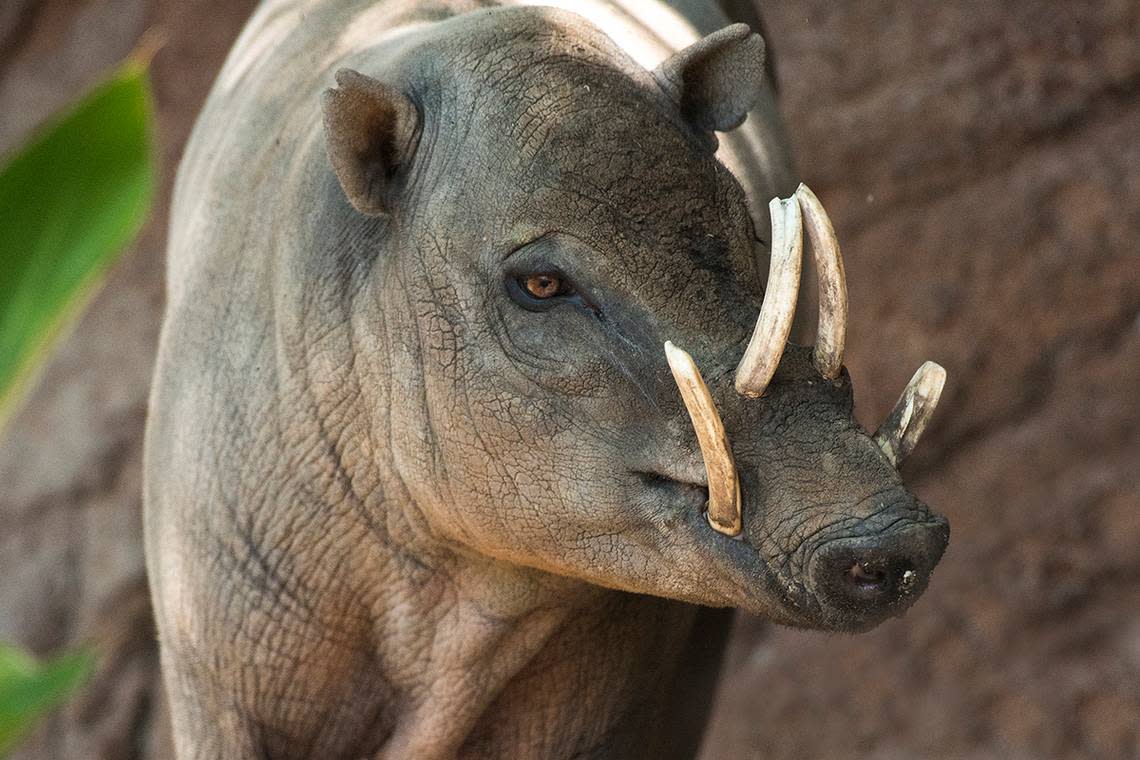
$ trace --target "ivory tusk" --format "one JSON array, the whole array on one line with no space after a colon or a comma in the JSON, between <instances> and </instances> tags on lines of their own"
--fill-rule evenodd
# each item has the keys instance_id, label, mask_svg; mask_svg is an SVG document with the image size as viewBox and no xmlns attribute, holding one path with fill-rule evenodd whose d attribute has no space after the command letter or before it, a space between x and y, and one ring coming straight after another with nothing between
<instances>
[{"instance_id":1,"label":"ivory tusk","mask_svg":"<svg viewBox=\"0 0 1140 760\"><path fill-rule=\"evenodd\" d=\"M816 195L804 184L800 183L795 194L800 206L805 227L807 231L816 268L819 294L819 309L818 326L814 356L814 363L820 374L831 381L837 378L842 366L844 350L848 308L847 292L843 260L833 226Z\"/></svg>"},{"instance_id":2,"label":"ivory tusk","mask_svg":"<svg viewBox=\"0 0 1140 760\"><path fill-rule=\"evenodd\" d=\"M937 406L946 378L946 370L935 362L927 361L916 372L904 390L895 406L874 435L875 441L896 468L907 458L917 444Z\"/></svg>"},{"instance_id":3,"label":"ivory tusk","mask_svg":"<svg viewBox=\"0 0 1140 760\"><path fill-rule=\"evenodd\" d=\"M740 486L729 442L721 419L708 388L690 355L667 341L664 345L667 361L693 425L704 461L708 483L707 520L715 530L729 536L737 536L742 529Z\"/></svg>"},{"instance_id":4,"label":"ivory tusk","mask_svg":"<svg viewBox=\"0 0 1140 760\"><path fill-rule=\"evenodd\" d=\"M774 198L769 204L773 236L768 285L754 331L736 372L735 385L738 392L749 397L758 397L763 394L782 356L790 331L795 310L802 264L803 234L800 205L795 198L785 199Z\"/></svg>"}]
</instances>

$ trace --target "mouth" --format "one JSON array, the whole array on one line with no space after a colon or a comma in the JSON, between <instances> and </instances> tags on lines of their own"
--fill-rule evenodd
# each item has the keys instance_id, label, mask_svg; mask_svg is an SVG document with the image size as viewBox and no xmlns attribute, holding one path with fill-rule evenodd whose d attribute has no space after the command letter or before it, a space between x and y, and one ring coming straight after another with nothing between
<instances>
[{"instance_id":1,"label":"mouth","mask_svg":"<svg viewBox=\"0 0 1140 760\"><path fill-rule=\"evenodd\" d=\"M634 475L639 479L643 488L649 493L653 495L662 503L670 505L671 510L703 511L708 501L709 493L707 484L692 482L654 470L647 471L634 471Z\"/></svg>"},{"instance_id":2,"label":"mouth","mask_svg":"<svg viewBox=\"0 0 1140 760\"><path fill-rule=\"evenodd\" d=\"M699 574L703 588L721 599L697 598L685 599L696 603L735 607L785 625L843 632L867 631L889 617L901 615L922 594L948 542L949 528L946 520L921 508L926 516L881 515L855 533L832 534L807 550L810 560L801 573L786 574L787 567L754 544L745 532L731 538L714 529L705 512L710 492L704 484L660 468L630 471L663 512L665 530L674 537L686 536L708 560L691 569ZM886 532L875 527L888 525Z\"/></svg>"}]
</instances>

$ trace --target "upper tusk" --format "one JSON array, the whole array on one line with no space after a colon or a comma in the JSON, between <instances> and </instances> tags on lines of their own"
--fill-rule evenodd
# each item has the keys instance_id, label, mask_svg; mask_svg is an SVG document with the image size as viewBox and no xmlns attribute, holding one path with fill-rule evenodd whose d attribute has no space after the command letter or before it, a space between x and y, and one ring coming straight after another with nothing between
<instances>
[{"instance_id":1,"label":"upper tusk","mask_svg":"<svg viewBox=\"0 0 1140 760\"><path fill-rule=\"evenodd\" d=\"M876 432L874 439L894 466L898 467L915 448L937 406L946 378L946 370L933 361L926 361L916 372L904 390L894 408Z\"/></svg>"},{"instance_id":2,"label":"upper tusk","mask_svg":"<svg viewBox=\"0 0 1140 760\"><path fill-rule=\"evenodd\" d=\"M742 529L740 486L732 454L722 421L706 384L690 355L667 341L664 346L668 363L689 415L702 453L707 474L709 498L706 518L715 530L729 536L737 536Z\"/></svg>"},{"instance_id":3,"label":"upper tusk","mask_svg":"<svg viewBox=\"0 0 1140 760\"><path fill-rule=\"evenodd\" d=\"M819 311L817 337L814 352L814 362L817 369L825 378L833 380L837 378L842 366L847 322L848 304L844 267L841 253L832 223L817 197L806 185L801 183L796 192L810 242L816 268L819 293Z\"/></svg>"},{"instance_id":4,"label":"upper tusk","mask_svg":"<svg viewBox=\"0 0 1140 760\"><path fill-rule=\"evenodd\" d=\"M768 204L772 220L772 245L768 284L754 331L736 372L735 385L738 392L748 397L757 397L763 394L779 362L789 335L795 310L802 264L803 234L800 205L794 198L784 199L775 198Z\"/></svg>"}]
</instances>

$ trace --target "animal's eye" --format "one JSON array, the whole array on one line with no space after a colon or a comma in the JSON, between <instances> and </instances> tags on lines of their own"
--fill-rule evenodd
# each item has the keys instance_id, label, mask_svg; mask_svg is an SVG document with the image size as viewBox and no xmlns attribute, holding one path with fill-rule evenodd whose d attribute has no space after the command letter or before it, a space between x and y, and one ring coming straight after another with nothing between
<instances>
[{"instance_id":1,"label":"animal's eye","mask_svg":"<svg viewBox=\"0 0 1140 760\"><path fill-rule=\"evenodd\" d=\"M569 277L556 269L543 267L537 271L533 270L508 274L506 281L508 294L515 303L529 311L545 311L563 304L583 305L583 298Z\"/></svg>"},{"instance_id":2,"label":"animal's eye","mask_svg":"<svg viewBox=\"0 0 1140 760\"><path fill-rule=\"evenodd\" d=\"M543 300L566 294L567 290L566 284L561 276L556 273L535 273L521 278L520 284L529 295L536 299Z\"/></svg>"}]
</instances>

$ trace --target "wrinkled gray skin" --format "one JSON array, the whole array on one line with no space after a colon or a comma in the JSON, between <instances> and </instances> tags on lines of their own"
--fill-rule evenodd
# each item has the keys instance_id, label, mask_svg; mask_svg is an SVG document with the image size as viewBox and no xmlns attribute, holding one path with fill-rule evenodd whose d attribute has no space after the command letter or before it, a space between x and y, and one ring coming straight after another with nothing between
<instances>
[{"instance_id":1,"label":"wrinkled gray skin","mask_svg":"<svg viewBox=\"0 0 1140 760\"><path fill-rule=\"evenodd\" d=\"M789 347L766 396L748 401L732 391L732 377L762 300L768 228L751 222L744 189L709 150L710 138L648 72L581 17L542 8L478 8L496 3L312 2L263 5L230 58L190 143L179 178L171 236L169 298L148 431L146 509L149 566L179 758L684 757L695 752L729 618L719 608L738 608L788 625L859 631L903 610L919 592L946 542L946 525L906 492L896 471L853 419L850 380L822 381L805 348ZM745 533L738 541L712 531L703 514L705 474L696 439L660 348L667 338L693 353L724 417L742 480ZM322 94L346 66L409 96L418 120L404 133L380 121L322 126ZM734 160L755 209L793 184L771 97L764 94L745 125L770 148L769 161ZM923 565L919 587L870 601L843 588L840 564L901 552ZM556 269L573 280L577 292L538 312L521 307L510 284L518 275ZM374 129L394 165L361 164L354 199L351 159L329 161L336 130L367 140ZM687 2L687 16L703 35L729 23L713 5ZM417 18L433 22L393 38L380 34ZM731 133L721 136L723 159L734 146Z\"/></svg>"}]
</instances>

